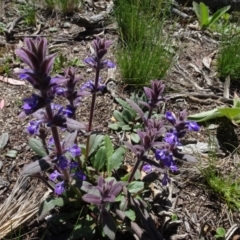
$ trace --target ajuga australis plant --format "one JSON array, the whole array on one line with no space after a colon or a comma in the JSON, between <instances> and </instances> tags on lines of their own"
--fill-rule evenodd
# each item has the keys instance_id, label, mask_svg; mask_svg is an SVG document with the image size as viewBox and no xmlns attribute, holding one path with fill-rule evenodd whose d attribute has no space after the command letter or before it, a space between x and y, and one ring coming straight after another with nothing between
<instances>
[{"instance_id":1,"label":"ajuga australis plant","mask_svg":"<svg viewBox=\"0 0 240 240\"><path fill-rule=\"evenodd\" d=\"M25 46L15 52L28 67L17 71L20 78L29 82L35 90L31 95L23 99L22 111L18 117L34 116L27 128L28 134L37 136L29 140L30 147L42 158L25 166L22 172L23 175L40 178L53 190L54 194L46 199L42 204L39 211L39 218L43 218L48 212L56 207L70 206L71 212L64 212L64 208L54 217L48 221L65 222L75 218L76 224L72 231L70 238L77 239L95 239L102 235L115 240L117 230L124 225L132 229L140 239L163 239L162 235L148 218L152 218L147 214L147 206L141 197L141 193L145 186L143 181L137 179L136 174L140 169L148 174L158 169L161 174L154 180L160 180L164 186L171 182L169 171L178 171L175 162L176 158L189 159L186 155L178 151L180 140L185 134L186 130L198 131L199 127L196 123L186 120L187 114L186 109L176 114L167 111L164 119L153 117L153 111L157 109L165 99L163 95L164 85L160 80L153 80L150 87L144 87L147 102L141 101L137 103L130 99L126 101L139 116L139 127L137 131L140 141L137 145L130 142L125 142L125 146L136 155L136 162L130 173L124 176L118 171L124 161L125 147L121 146L114 147L108 135L94 134L93 121L97 92L105 90L106 86L101 83L100 73L106 68L116 67L112 62L104 58L111 42L97 37L93 42L94 53L83 61L95 69L95 79L87 81L79 89L77 84L81 78L74 67L65 68L63 75L51 76L55 55L48 55L46 38L25 39ZM91 106L88 124L76 120L76 109L81 106L81 99L91 95ZM62 106L54 102L56 96L64 98L67 102L66 106ZM144 113L138 104L142 105L148 111ZM79 143L79 136L86 141ZM152 151L154 157L149 157Z\"/></svg>"}]
</instances>

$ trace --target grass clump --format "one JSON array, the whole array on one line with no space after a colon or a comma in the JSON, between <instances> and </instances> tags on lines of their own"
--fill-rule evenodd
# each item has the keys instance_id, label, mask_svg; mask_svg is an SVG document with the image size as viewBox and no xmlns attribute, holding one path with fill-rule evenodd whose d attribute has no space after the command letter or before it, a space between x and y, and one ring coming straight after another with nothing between
<instances>
[{"instance_id":1,"label":"grass clump","mask_svg":"<svg viewBox=\"0 0 240 240\"><path fill-rule=\"evenodd\" d=\"M225 201L229 208L233 209L238 210L240 209L240 178L236 178L233 173L229 174L230 173L224 173L224 175L217 166L217 162L215 158L211 158L209 165L205 168L200 169L203 176L208 186L214 193Z\"/></svg>"},{"instance_id":2,"label":"grass clump","mask_svg":"<svg viewBox=\"0 0 240 240\"><path fill-rule=\"evenodd\" d=\"M64 14L70 14L77 10L81 7L82 3L82 1L80 0L44 0L46 7L47 5L48 10L51 10L60 11Z\"/></svg>"},{"instance_id":3,"label":"grass clump","mask_svg":"<svg viewBox=\"0 0 240 240\"><path fill-rule=\"evenodd\" d=\"M223 40L221 44L220 51L218 57L218 70L220 77L225 77L230 76L231 79L240 80L240 35L238 35L234 37L228 37Z\"/></svg>"},{"instance_id":4,"label":"grass clump","mask_svg":"<svg viewBox=\"0 0 240 240\"><path fill-rule=\"evenodd\" d=\"M149 79L155 79L164 77L164 76L171 65L174 54L170 50L169 41L168 37L164 36L163 29L163 16L160 16L164 9L162 2L154 0L150 1L142 0L129 0L125 1L117 0L116 3L115 14L119 29L121 42L116 54L117 60L124 82L128 84L144 85L149 83Z\"/></svg>"}]
</instances>

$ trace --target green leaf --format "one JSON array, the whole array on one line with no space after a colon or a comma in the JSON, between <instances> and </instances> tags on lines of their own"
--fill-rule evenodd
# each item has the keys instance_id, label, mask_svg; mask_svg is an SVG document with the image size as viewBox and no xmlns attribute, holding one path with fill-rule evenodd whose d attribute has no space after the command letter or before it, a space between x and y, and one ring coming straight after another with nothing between
<instances>
[{"instance_id":1,"label":"green leaf","mask_svg":"<svg viewBox=\"0 0 240 240\"><path fill-rule=\"evenodd\" d=\"M94 134L90 136L89 149L90 149L89 156L94 152L96 151L98 147L102 144L104 137L104 135L98 135Z\"/></svg>"},{"instance_id":2,"label":"green leaf","mask_svg":"<svg viewBox=\"0 0 240 240\"><path fill-rule=\"evenodd\" d=\"M124 213L131 221L135 221L136 220L136 216L134 211L130 209L130 210L124 212Z\"/></svg>"},{"instance_id":3,"label":"green leaf","mask_svg":"<svg viewBox=\"0 0 240 240\"><path fill-rule=\"evenodd\" d=\"M16 158L17 154L17 151L15 150L10 150L4 155L11 158Z\"/></svg>"},{"instance_id":4,"label":"green leaf","mask_svg":"<svg viewBox=\"0 0 240 240\"><path fill-rule=\"evenodd\" d=\"M121 178L122 181L128 181L129 177L130 177L130 173L128 173L122 177Z\"/></svg>"},{"instance_id":5,"label":"green leaf","mask_svg":"<svg viewBox=\"0 0 240 240\"><path fill-rule=\"evenodd\" d=\"M58 197L54 198L55 197L50 197L48 198L41 203L38 213L38 219L41 220L47 213L53 209L58 206L59 207L65 206L64 205L64 199L62 197Z\"/></svg>"},{"instance_id":6,"label":"green leaf","mask_svg":"<svg viewBox=\"0 0 240 240\"><path fill-rule=\"evenodd\" d=\"M107 161L106 151L106 147L105 146L101 146L98 150L94 157L93 156L92 161L93 167L94 167L96 171L100 171L106 163Z\"/></svg>"},{"instance_id":7,"label":"green leaf","mask_svg":"<svg viewBox=\"0 0 240 240\"><path fill-rule=\"evenodd\" d=\"M117 170L121 165L123 161L125 152L125 148L121 147L117 148L119 149L116 149L110 158L108 158L107 168L108 176L111 176L111 173L113 169Z\"/></svg>"},{"instance_id":8,"label":"green leaf","mask_svg":"<svg viewBox=\"0 0 240 240\"><path fill-rule=\"evenodd\" d=\"M122 107L131 111L135 111L136 110L132 109L132 107L125 101L120 98L115 98L115 99Z\"/></svg>"},{"instance_id":9,"label":"green leaf","mask_svg":"<svg viewBox=\"0 0 240 240\"><path fill-rule=\"evenodd\" d=\"M129 201L127 197L126 197L122 198L122 199L120 203L119 207L121 211L125 211L128 207L129 203Z\"/></svg>"},{"instance_id":10,"label":"green leaf","mask_svg":"<svg viewBox=\"0 0 240 240\"><path fill-rule=\"evenodd\" d=\"M233 101L233 107L240 108L240 97L239 99L238 95L234 94Z\"/></svg>"},{"instance_id":11,"label":"green leaf","mask_svg":"<svg viewBox=\"0 0 240 240\"><path fill-rule=\"evenodd\" d=\"M132 122L134 120L130 111L125 109L124 109L122 113L123 114L123 118L126 123Z\"/></svg>"},{"instance_id":12,"label":"green leaf","mask_svg":"<svg viewBox=\"0 0 240 240\"><path fill-rule=\"evenodd\" d=\"M192 5L193 3L193 8L196 15L200 24L201 24L201 16L200 7L198 3L194 1L193 1Z\"/></svg>"},{"instance_id":13,"label":"green leaf","mask_svg":"<svg viewBox=\"0 0 240 240\"><path fill-rule=\"evenodd\" d=\"M47 156L47 154L43 146L42 141L35 138L30 138L28 143L30 147L38 156L43 157Z\"/></svg>"},{"instance_id":14,"label":"green leaf","mask_svg":"<svg viewBox=\"0 0 240 240\"><path fill-rule=\"evenodd\" d=\"M113 112L113 114L114 118L118 121L120 122L124 122L123 115L123 114L116 110Z\"/></svg>"},{"instance_id":15,"label":"green leaf","mask_svg":"<svg viewBox=\"0 0 240 240\"><path fill-rule=\"evenodd\" d=\"M201 23L202 28L203 27L207 27L209 24L209 9L205 4L201 2L199 5L200 7Z\"/></svg>"},{"instance_id":16,"label":"green leaf","mask_svg":"<svg viewBox=\"0 0 240 240\"><path fill-rule=\"evenodd\" d=\"M217 235L216 233L215 237L217 238L221 238L225 237L226 231L224 228L220 227L219 226L216 230Z\"/></svg>"},{"instance_id":17,"label":"green leaf","mask_svg":"<svg viewBox=\"0 0 240 240\"><path fill-rule=\"evenodd\" d=\"M5 132L6 133L3 133L0 137L0 149L2 149L6 146L9 139L9 134Z\"/></svg>"},{"instance_id":18,"label":"green leaf","mask_svg":"<svg viewBox=\"0 0 240 240\"><path fill-rule=\"evenodd\" d=\"M127 188L128 188L129 192L133 194L140 192L142 189L143 191L144 186L144 183L140 181L134 181L130 183Z\"/></svg>"},{"instance_id":19,"label":"green leaf","mask_svg":"<svg viewBox=\"0 0 240 240\"><path fill-rule=\"evenodd\" d=\"M240 118L240 108L218 108L218 111L224 116L225 116L231 120L239 120Z\"/></svg>"},{"instance_id":20,"label":"green leaf","mask_svg":"<svg viewBox=\"0 0 240 240\"><path fill-rule=\"evenodd\" d=\"M219 113L218 109L212 109L214 110L207 111L192 115L188 116L188 119L191 120L198 122L201 122L221 117L225 116L220 112Z\"/></svg>"},{"instance_id":21,"label":"green leaf","mask_svg":"<svg viewBox=\"0 0 240 240\"><path fill-rule=\"evenodd\" d=\"M178 216L176 214L172 214L171 217L172 222L173 221L177 221L178 220Z\"/></svg>"},{"instance_id":22,"label":"green leaf","mask_svg":"<svg viewBox=\"0 0 240 240\"><path fill-rule=\"evenodd\" d=\"M111 157L114 151L113 145L109 136L107 135L105 135L104 143L106 150L106 157L109 158Z\"/></svg>"},{"instance_id":23,"label":"green leaf","mask_svg":"<svg viewBox=\"0 0 240 240\"><path fill-rule=\"evenodd\" d=\"M109 124L108 127L113 130L117 131L117 130L121 129L121 126L117 123L113 123L115 124Z\"/></svg>"},{"instance_id":24,"label":"green leaf","mask_svg":"<svg viewBox=\"0 0 240 240\"><path fill-rule=\"evenodd\" d=\"M230 9L230 6L226 6L222 8L215 12L212 17L210 17L208 25L212 25L214 23Z\"/></svg>"},{"instance_id":25,"label":"green leaf","mask_svg":"<svg viewBox=\"0 0 240 240\"><path fill-rule=\"evenodd\" d=\"M140 141L140 139L139 135L135 133L131 133L130 135L131 139L134 143L139 143Z\"/></svg>"},{"instance_id":26,"label":"green leaf","mask_svg":"<svg viewBox=\"0 0 240 240\"><path fill-rule=\"evenodd\" d=\"M124 125L123 127L122 125L122 130L125 131L130 131L132 128L128 125Z\"/></svg>"},{"instance_id":27,"label":"green leaf","mask_svg":"<svg viewBox=\"0 0 240 240\"><path fill-rule=\"evenodd\" d=\"M135 180L139 180L141 177L141 173L139 169L137 169L134 175Z\"/></svg>"},{"instance_id":28,"label":"green leaf","mask_svg":"<svg viewBox=\"0 0 240 240\"><path fill-rule=\"evenodd\" d=\"M70 236L69 240L78 240L84 238L89 240L94 239L95 229L96 226L92 218L89 217L89 215L86 215L86 217L82 218L74 227Z\"/></svg>"}]
</instances>

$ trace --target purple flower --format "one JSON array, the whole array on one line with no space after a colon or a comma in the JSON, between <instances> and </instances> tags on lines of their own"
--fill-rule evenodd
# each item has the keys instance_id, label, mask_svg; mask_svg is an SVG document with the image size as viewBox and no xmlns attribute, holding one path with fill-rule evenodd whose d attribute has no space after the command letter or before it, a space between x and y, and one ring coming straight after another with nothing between
<instances>
[{"instance_id":1,"label":"purple flower","mask_svg":"<svg viewBox=\"0 0 240 240\"><path fill-rule=\"evenodd\" d=\"M105 84L101 84L101 79L100 77L98 81L98 85L96 88L94 82L91 80L90 80L83 84L80 90L81 91L90 90L91 93L94 93L100 91L105 91L103 90L107 87L106 86Z\"/></svg>"},{"instance_id":2,"label":"purple flower","mask_svg":"<svg viewBox=\"0 0 240 240\"><path fill-rule=\"evenodd\" d=\"M52 127L50 126L54 125L62 128L66 128L67 126L66 122L67 120L65 116L64 115L64 109L62 106L58 111L53 117L52 121L48 122L47 125L48 127Z\"/></svg>"},{"instance_id":3,"label":"purple flower","mask_svg":"<svg viewBox=\"0 0 240 240\"><path fill-rule=\"evenodd\" d=\"M59 96L64 96L66 92L66 89L62 87L58 86L55 88L55 93Z\"/></svg>"},{"instance_id":4,"label":"purple flower","mask_svg":"<svg viewBox=\"0 0 240 240\"><path fill-rule=\"evenodd\" d=\"M74 173L73 176L75 178L81 181L85 181L86 180L86 176L82 171L78 171Z\"/></svg>"},{"instance_id":5,"label":"purple flower","mask_svg":"<svg viewBox=\"0 0 240 240\"><path fill-rule=\"evenodd\" d=\"M116 65L112 62L109 60L104 60L102 63L102 67L100 68L114 68Z\"/></svg>"},{"instance_id":6,"label":"purple flower","mask_svg":"<svg viewBox=\"0 0 240 240\"><path fill-rule=\"evenodd\" d=\"M152 172L153 168L152 167L150 164L145 164L142 169L144 172L148 174L148 173Z\"/></svg>"},{"instance_id":7,"label":"purple flower","mask_svg":"<svg viewBox=\"0 0 240 240\"><path fill-rule=\"evenodd\" d=\"M164 166L165 167L172 169L175 169L175 164L173 158L172 152L171 152L166 149L160 149L162 150L157 149L155 153L155 155L156 159L161 161L161 162Z\"/></svg>"},{"instance_id":8,"label":"purple flower","mask_svg":"<svg viewBox=\"0 0 240 240\"><path fill-rule=\"evenodd\" d=\"M33 95L29 98L27 98L23 99L24 104L22 108L25 114L25 115L29 115L33 113L39 109L45 107L48 103L49 105L50 101L49 99L45 99L42 97L36 94L31 94Z\"/></svg>"},{"instance_id":9,"label":"purple flower","mask_svg":"<svg viewBox=\"0 0 240 240\"><path fill-rule=\"evenodd\" d=\"M195 122L191 121L186 121L186 125L188 128L188 130L193 131L199 131L200 129L199 125Z\"/></svg>"},{"instance_id":10,"label":"purple flower","mask_svg":"<svg viewBox=\"0 0 240 240\"><path fill-rule=\"evenodd\" d=\"M175 131L171 132L166 133L165 138L164 136L164 141L169 144L173 146L175 145L179 145L180 144L177 136L177 132Z\"/></svg>"},{"instance_id":11,"label":"purple flower","mask_svg":"<svg viewBox=\"0 0 240 240\"><path fill-rule=\"evenodd\" d=\"M59 158L58 165L61 170L65 170L68 166L69 165L69 161L67 159L64 155L61 155Z\"/></svg>"},{"instance_id":12,"label":"purple flower","mask_svg":"<svg viewBox=\"0 0 240 240\"><path fill-rule=\"evenodd\" d=\"M105 68L111 68L115 67L115 64L108 60L104 60L104 62L102 59L107 52L107 50L111 44L111 42L104 39L99 39L101 38L97 37L96 38L93 42L93 46L94 52L92 56L88 56L84 61L85 63L94 68L99 70Z\"/></svg>"},{"instance_id":13,"label":"purple flower","mask_svg":"<svg viewBox=\"0 0 240 240\"><path fill-rule=\"evenodd\" d=\"M56 181L56 179L60 176L62 176L61 172L60 174L56 169L54 172L49 175L49 179L52 181Z\"/></svg>"},{"instance_id":14,"label":"purple flower","mask_svg":"<svg viewBox=\"0 0 240 240\"><path fill-rule=\"evenodd\" d=\"M78 167L78 163L76 162L72 162L69 164L70 170L71 172L76 170Z\"/></svg>"},{"instance_id":15,"label":"purple flower","mask_svg":"<svg viewBox=\"0 0 240 240\"><path fill-rule=\"evenodd\" d=\"M29 126L27 128L28 133L32 135L34 134L38 134L39 132L39 127L42 122L41 120L37 121L30 121Z\"/></svg>"},{"instance_id":16,"label":"purple flower","mask_svg":"<svg viewBox=\"0 0 240 240\"><path fill-rule=\"evenodd\" d=\"M163 186L166 186L169 182L170 184L170 179L166 173L165 172L162 180L163 181L161 181Z\"/></svg>"},{"instance_id":17,"label":"purple flower","mask_svg":"<svg viewBox=\"0 0 240 240\"><path fill-rule=\"evenodd\" d=\"M57 195L61 195L65 190L65 182L63 181L58 183L55 185L55 192Z\"/></svg>"},{"instance_id":18,"label":"purple flower","mask_svg":"<svg viewBox=\"0 0 240 240\"><path fill-rule=\"evenodd\" d=\"M75 144L73 146L68 148L68 150L71 154L73 157L80 156L81 154L81 149L77 146L79 145Z\"/></svg>"},{"instance_id":19,"label":"purple flower","mask_svg":"<svg viewBox=\"0 0 240 240\"><path fill-rule=\"evenodd\" d=\"M72 105L67 105L65 109L64 108L63 113L66 117L71 118L72 118L76 110L76 107L70 106Z\"/></svg>"},{"instance_id":20,"label":"purple flower","mask_svg":"<svg viewBox=\"0 0 240 240\"><path fill-rule=\"evenodd\" d=\"M176 118L174 114L174 113L167 111L165 115L166 119L173 125L177 124L176 123Z\"/></svg>"}]
</instances>

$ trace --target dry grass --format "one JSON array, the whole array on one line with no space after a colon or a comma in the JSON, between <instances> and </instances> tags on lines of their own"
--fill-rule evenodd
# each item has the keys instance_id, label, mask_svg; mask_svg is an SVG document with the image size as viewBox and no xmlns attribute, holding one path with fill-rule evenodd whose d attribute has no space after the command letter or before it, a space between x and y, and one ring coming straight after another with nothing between
<instances>
[{"instance_id":1,"label":"dry grass","mask_svg":"<svg viewBox=\"0 0 240 240\"><path fill-rule=\"evenodd\" d=\"M49 192L38 191L40 183L37 179L31 179L24 177L19 177L19 178L14 187L10 195L0 207L0 240L15 229L16 229L25 223L33 217L38 211L40 205L43 200L48 196Z\"/></svg>"}]
</instances>

